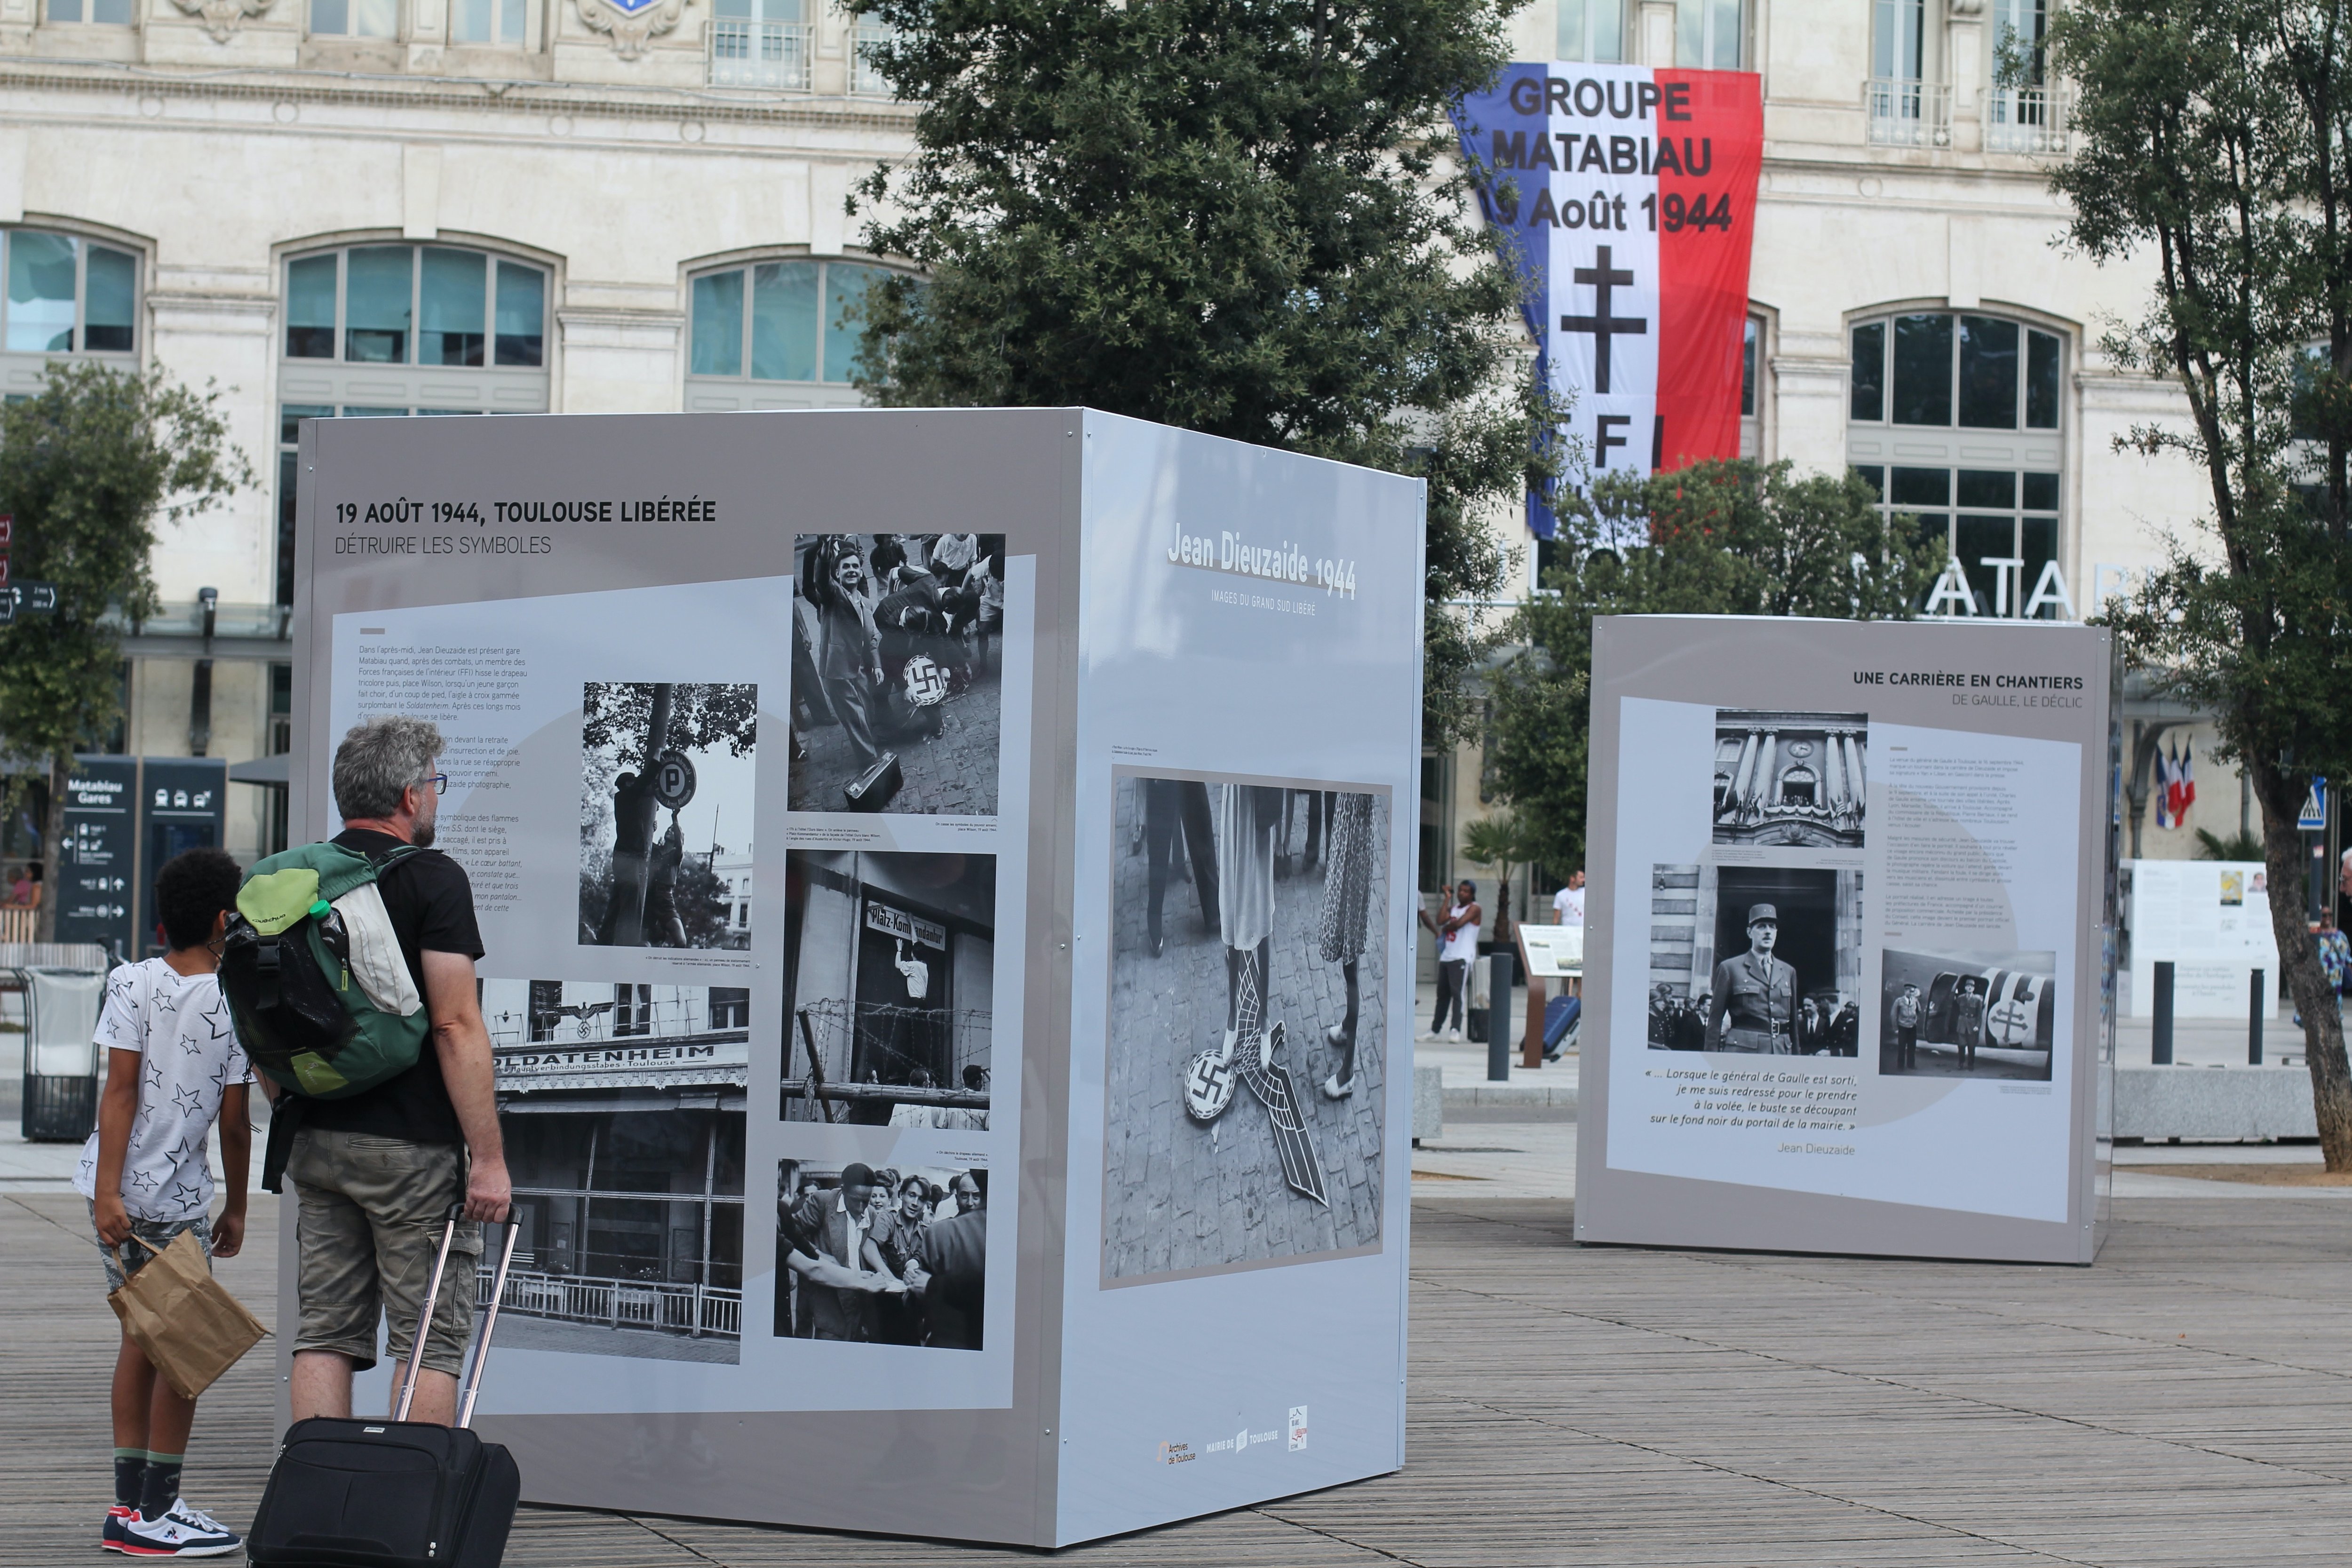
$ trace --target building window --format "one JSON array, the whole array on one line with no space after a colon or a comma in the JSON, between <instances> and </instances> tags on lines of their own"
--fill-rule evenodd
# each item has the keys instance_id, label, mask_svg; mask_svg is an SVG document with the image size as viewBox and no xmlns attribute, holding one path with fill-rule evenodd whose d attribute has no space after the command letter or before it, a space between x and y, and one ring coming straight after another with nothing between
<instances>
[{"instance_id":1,"label":"building window","mask_svg":"<svg viewBox=\"0 0 2352 1568\"><path fill-rule=\"evenodd\" d=\"M1923 79L1925 0L1874 0L1873 76L1880 80L1916 82Z\"/></svg>"},{"instance_id":2,"label":"building window","mask_svg":"<svg viewBox=\"0 0 2352 1568\"><path fill-rule=\"evenodd\" d=\"M894 96L893 86L873 62L873 50L893 41L896 29L866 17L859 17L854 28L851 91L856 96L887 98Z\"/></svg>"},{"instance_id":3,"label":"building window","mask_svg":"<svg viewBox=\"0 0 2352 1568\"><path fill-rule=\"evenodd\" d=\"M47 19L51 23L86 23L111 26L132 26L136 19L132 0L47 0Z\"/></svg>"},{"instance_id":4,"label":"building window","mask_svg":"<svg viewBox=\"0 0 2352 1568\"><path fill-rule=\"evenodd\" d=\"M530 26L530 0L454 0L451 12L451 35L453 42L460 44L530 47L534 32Z\"/></svg>"},{"instance_id":5,"label":"building window","mask_svg":"<svg viewBox=\"0 0 2352 1568\"><path fill-rule=\"evenodd\" d=\"M62 234L14 228L5 233L5 326L0 328L0 339L10 354L130 353L135 350L138 258L130 252Z\"/></svg>"},{"instance_id":6,"label":"building window","mask_svg":"<svg viewBox=\"0 0 2352 1568\"><path fill-rule=\"evenodd\" d=\"M689 408L855 403L851 384L863 328L856 315L867 289L886 270L856 263L797 259L765 262L702 274L692 279L688 355ZM746 396L761 386L798 388L780 395Z\"/></svg>"},{"instance_id":7,"label":"building window","mask_svg":"<svg viewBox=\"0 0 2352 1568\"><path fill-rule=\"evenodd\" d=\"M708 82L716 86L754 87L790 91L808 91L815 31L805 20L803 0L716 0L708 36Z\"/></svg>"},{"instance_id":8,"label":"building window","mask_svg":"<svg viewBox=\"0 0 2352 1568\"><path fill-rule=\"evenodd\" d=\"M1746 20L1742 0L1676 0L1676 64L1684 68L1741 69L1745 59Z\"/></svg>"},{"instance_id":9,"label":"building window","mask_svg":"<svg viewBox=\"0 0 2352 1568\"><path fill-rule=\"evenodd\" d=\"M1558 0L1556 58L1563 61L1595 63L1622 63L1626 58L1627 6L1624 0Z\"/></svg>"},{"instance_id":10,"label":"building window","mask_svg":"<svg viewBox=\"0 0 2352 1568\"><path fill-rule=\"evenodd\" d=\"M287 357L381 365L541 367L543 356L547 274L540 268L473 250L431 246L392 245L358 247L291 260L288 269Z\"/></svg>"},{"instance_id":11,"label":"building window","mask_svg":"<svg viewBox=\"0 0 2352 1568\"><path fill-rule=\"evenodd\" d=\"M1762 458L1765 455L1763 407L1769 397L1763 383L1769 370L1766 356L1768 326L1762 319L1751 316L1744 321L1741 367L1739 450L1742 458Z\"/></svg>"},{"instance_id":12,"label":"building window","mask_svg":"<svg viewBox=\"0 0 2352 1568\"><path fill-rule=\"evenodd\" d=\"M392 38L397 37L399 28L399 0L310 0L310 34L313 37L341 37L373 38Z\"/></svg>"},{"instance_id":13,"label":"building window","mask_svg":"<svg viewBox=\"0 0 2352 1568\"><path fill-rule=\"evenodd\" d=\"M2060 557L2063 456L2060 443L2063 341L2058 335L2005 318L1969 313L1915 312L1857 323L1851 331L1848 459L1880 495L1885 511L1914 513L1923 536L1939 540L1960 569L1978 615L2053 618L2072 606L2058 603L2051 591L2065 584L2047 570Z\"/></svg>"}]
</instances>

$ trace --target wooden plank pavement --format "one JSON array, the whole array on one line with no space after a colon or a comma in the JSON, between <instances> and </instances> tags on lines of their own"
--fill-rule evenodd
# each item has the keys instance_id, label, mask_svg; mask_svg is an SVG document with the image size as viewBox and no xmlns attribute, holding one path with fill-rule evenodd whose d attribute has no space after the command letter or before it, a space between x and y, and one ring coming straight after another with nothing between
<instances>
[{"instance_id":1,"label":"wooden plank pavement","mask_svg":"<svg viewBox=\"0 0 2352 1568\"><path fill-rule=\"evenodd\" d=\"M2325 1200L2172 1198L2119 1202L2121 1223L2095 1269L1575 1248L1565 1204L1501 1202L1450 1194L1416 1202L1410 1462L1401 1474L1069 1551L1069 1559L1102 1565L1643 1564L1885 1568L1911 1564L2279 1565L2346 1562L2352 1500L2350 1205ZM105 1383L115 1335L75 1196L6 1195L0 1205L0 1563L35 1567L89 1562L109 1486ZM652 1518L525 1510L508 1562L591 1568L982 1563L1037 1554ZM270 1454L268 1358L258 1352L205 1399L190 1460L191 1495L233 1524L248 1520ZM247 1300L266 1301L275 1205L261 1198L247 1255L223 1273Z\"/></svg>"}]
</instances>

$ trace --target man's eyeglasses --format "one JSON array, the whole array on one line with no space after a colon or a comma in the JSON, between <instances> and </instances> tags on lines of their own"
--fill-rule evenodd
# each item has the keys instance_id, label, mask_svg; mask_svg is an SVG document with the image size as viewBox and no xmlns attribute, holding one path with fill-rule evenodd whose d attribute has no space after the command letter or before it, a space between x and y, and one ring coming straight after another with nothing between
<instances>
[{"instance_id":1,"label":"man's eyeglasses","mask_svg":"<svg viewBox=\"0 0 2352 1568\"><path fill-rule=\"evenodd\" d=\"M437 773L420 780L420 784L431 784L436 796L446 795L449 782L448 774Z\"/></svg>"}]
</instances>

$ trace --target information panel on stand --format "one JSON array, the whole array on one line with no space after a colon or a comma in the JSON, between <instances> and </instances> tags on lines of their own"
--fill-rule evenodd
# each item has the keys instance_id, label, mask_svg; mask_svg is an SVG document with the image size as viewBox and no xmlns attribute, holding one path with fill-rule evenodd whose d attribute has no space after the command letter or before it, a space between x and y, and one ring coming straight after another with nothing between
<instances>
[{"instance_id":1,"label":"information panel on stand","mask_svg":"<svg viewBox=\"0 0 2352 1568\"><path fill-rule=\"evenodd\" d=\"M1421 489L1419 482L1076 410L846 411L305 423L301 434L293 800L300 838L334 831L329 759L352 725L394 713L432 721L444 738L437 842L469 875L486 954L478 966L520 1232L482 1404L484 1429L516 1450L528 1500L1050 1547L1360 1478L1401 1463L1409 1100L1402 1021L1412 1008L1410 795L1418 761ZM380 1409L390 1371L381 1361L355 1398Z\"/></svg>"},{"instance_id":2,"label":"information panel on stand","mask_svg":"<svg viewBox=\"0 0 2352 1568\"><path fill-rule=\"evenodd\" d=\"M2112 1057L2114 843L2109 635L2099 628L1716 617L1609 617L1597 624L1593 683L1586 1014L1577 1235L1589 1241L2089 1262L2098 1241L2105 1182L2095 1118Z\"/></svg>"}]
</instances>

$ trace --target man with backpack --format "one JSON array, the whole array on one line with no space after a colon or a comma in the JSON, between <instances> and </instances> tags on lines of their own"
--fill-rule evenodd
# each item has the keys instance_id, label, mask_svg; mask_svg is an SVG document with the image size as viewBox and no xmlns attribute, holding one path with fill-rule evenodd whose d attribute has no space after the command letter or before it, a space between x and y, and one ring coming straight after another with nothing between
<instances>
[{"instance_id":1,"label":"man with backpack","mask_svg":"<svg viewBox=\"0 0 2352 1568\"><path fill-rule=\"evenodd\" d=\"M450 1424L475 1308L480 1221L506 1218L511 1195L496 1111L492 1056L477 994L474 962L483 955L468 880L461 867L431 847L444 776L435 771L444 742L433 723L394 715L354 726L335 752L331 786L345 829L331 842L259 862L238 904L261 927L324 925L333 953L383 1016L421 1009L427 1024L410 1064L354 1092L336 1072L357 1053L328 1062L299 1053L289 1068L256 1048L276 1110L264 1184L272 1189L279 1164L297 1190L299 1323L289 1393L293 1418L351 1415L352 1376L374 1365L379 1319L386 1321L397 1388L448 1208L462 1200L465 1215L425 1342L410 1419ZM320 865L310 900L273 920L255 884ZM253 992L232 956L223 972L244 1031ZM359 1039L401 1037L362 1028ZM384 951L384 925L399 963Z\"/></svg>"}]
</instances>

